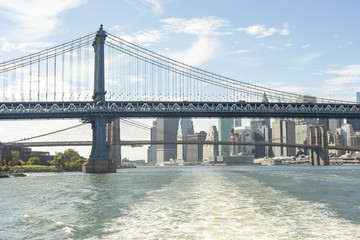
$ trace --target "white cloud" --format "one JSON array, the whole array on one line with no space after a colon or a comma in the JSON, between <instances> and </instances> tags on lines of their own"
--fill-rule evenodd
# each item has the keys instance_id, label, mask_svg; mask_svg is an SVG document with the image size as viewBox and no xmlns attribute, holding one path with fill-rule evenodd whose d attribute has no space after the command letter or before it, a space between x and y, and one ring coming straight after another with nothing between
<instances>
[{"instance_id":1,"label":"white cloud","mask_svg":"<svg viewBox=\"0 0 360 240\"><path fill-rule=\"evenodd\" d=\"M324 54L318 53L312 53L296 58L294 61L298 64L308 64L318 58L322 56Z\"/></svg>"},{"instance_id":2,"label":"white cloud","mask_svg":"<svg viewBox=\"0 0 360 240\"><path fill-rule=\"evenodd\" d=\"M182 33L195 35L216 36L228 34L232 34L229 32L223 32L217 31L219 28L229 26L228 21L223 19L211 16L206 16L201 18L186 19L180 18L174 18L174 17L160 20L165 24L163 26L166 31L177 33Z\"/></svg>"},{"instance_id":3,"label":"white cloud","mask_svg":"<svg viewBox=\"0 0 360 240\"><path fill-rule=\"evenodd\" d=\"M41 49L43 49L51 46L54 44L47 42L25 42L18 44L13 43L8 41L0 41L0 51L5 52L10 52L14 50L17 50L22 52L31 53L38 51Z\"/></svg>"},{"instance_id":4,"label":"white cloud","mask_svg":"<svg viewBox=\"0 0 360 240\"><path fill-rule=\"evenodd\" d=\"M183 49L179 51L167 53L172 57L191 65L197 66L206 61L213 58L216 55L217 51L221 44L217 37L228 34L232 34L229 32L224 32L219 30L219 29L230 25L227 20L219 18L212 16L204 16L206 17L198 18L187 19L179 18L172 18L162 19L161 22L164 23L163 28L164 31L169 34L173 33L178 34L186 34L195 35L197 38L197 40L191 43L187 49Z\"/></svg>"},{"instance_id":5,"label":"white cloud","mask_svg":"<svg viewBox=\"0 0 360 240\"><path fill-rule=\"evenodd\" d=\"M234 52L239 54L243 53L251 52L251 50L243 49L242 50L238 50Z\"/></svg>"},{"instance_id":6,"label":"white cloud","mask_svg":"<svg viewBox=\"0 0 360 240\"><path fill-rule=\"evenodd\" d=\"M239 28L236 30L243 32L244 32L250 35L257 36L254 38L262 38L274 35L275 33L279 33L281 35L285 36L290 34L288 27L288 23L286 22L285 22L282 29L272 27L268 28L267 28L263 25L257 24L259 25L254 25L243 28Z\"/></svg>"},{"instance_id":7,"label":"white cloud","mask_svg":"<svg viewBox=\"0 0 360 240\"><path fill-rule=\"evenodd\" d=\"M331 69L326 72L327 74L336 75L338 76L336 77L325 80L326 83L336 85L342 85L347 84L358 83L360 80L360 65L347 65L339 69Z\"/></svg>"},{"instance_id":8,"label":"white cloud","mask_svg":"<svg viewBox=\"0 0 360 240\"><path fill-rule=\"evenodd\" d=\"M59 14L71 8L77 7L85 3L87 0L51 0L53 1L45 0L14 0L10 1L6 0L0 0L0 12L3 18L5 18L17 24L9 34L18 39L22 39L33 40L40 39L50 34L56 27L60 25L61 21Z\"/></svg>"},{"instance_id":9,"label":"white cloud","mask_svg":"<svg viewBox=\"0 0 360 240\"><path fill-rule=\"evenodd\" d=\"M165 11L164 10L162 6L160 1L158 0L141 0L142 3L151 9L152 13L157 14L161 14Z\"/></svg>"},{"instance_id":10,"label":"white cloud","mask_svg":"<svg viewBox=\"0 0 360 240\"><path fill-rule=\"evenodd\" d=\"M190 46L179 51L171 52L169 48L167 48L166 53L175 59L179 60L191 65L198 65L214 57L220 45L221 45L217 37L227 34L231 34L231 33L218 30L223 27L229 26L229 21L211 16L204 16L206 17L189 19L177 18L169 18L160 20L163 24L161 29L151 29L139 31L134 34L129 34L125 35L121 33L124 27L120 26L112 26L109 30L118 31L122 37L128 41L141 44L146 47L150 43L159 42L164 39L170 38L169 34L187 34L196 36L196 40L190 43Z\"/></svg>"},{"instance_id":11,"label":"white cloud","mask_svg":"<svg viewBox=\"0 0 360 240\"><path fill-rule=\"evenodd\" d=\"M220 45L219 41L215 39L203 37L199 37L199 39L191 44L191 46L187 49L176 52L170 53L170 56L175 59L179 61L181 61L190 65L197 66L204 62L208 61L208 60L213 58L216 54L216 51Z\"/></svg>"},{"instance_id":12,"label":"white cloud","mask_svg":"<svg viewBox=\"0 0 360 240\"><path fill-rule=\"evenodd\" d=\"M332 70L328 70L327 73L332 74L341 75L345 75L360 76L360 65L346 65L348 66L344 66L342 69Z\"/></svg>"},{"instance_id":13,"label":"white cloud","mask_svg":"<svg viewBox=\"0 0 360 240\"><path fill-rule=\"evenodd\" d=\"M287 43L286 42L285 47L290 47L294 45L291 43Z\"/></svg>"},{"instance_id":14,"label":"white cloud","mask_svg":"<svg viewBox=\"0 0 360 240\"><path fill-rule=\"evenodd\" d=\"M304 45L300 48L307 48L311 46L311 44L307 44L305 45Z\"/></svg>"},{"instance_id":15,"label":"white cloud","mask_svg":"<svg viewBox=\"0 0 360 240\"><path fill-rule=\"evenodd\" d=\"M138 31L138 32L132 35L126 35L121 37L130 42L146 44L147 43L151 43L158 42L163 39L166 38L166 35L164 31L160 30L141 30L143 31Z\"/></svg>"}]
</instances>

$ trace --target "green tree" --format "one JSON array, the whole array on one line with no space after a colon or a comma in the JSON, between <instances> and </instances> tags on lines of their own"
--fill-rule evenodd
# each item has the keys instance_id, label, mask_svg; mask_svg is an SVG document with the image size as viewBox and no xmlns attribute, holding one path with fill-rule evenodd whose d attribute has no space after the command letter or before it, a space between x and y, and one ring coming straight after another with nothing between
<instances>
[{"instance_id":1,"label":"green tree","mask_svg":"<svg viewBox=\"0 0 360 240\"><path fill-rule=\"evenodd\" d=\"M12 161L11 159L11 164L12 166L19 165L19 166L21 165L23 161L22 160L19 156L20 154L18 150L12 150L11 153Z\"/></svg>"},{"instance_id":2,"label":"green tree","mask_svg":"<svg viewBox=\"0 0 360 240\"><path fill-rule=\"evenodd\" d=\"M65 168L65 158L63 153L61 152L57 153L56 154L53 159L50 163L58 168Z\"/></svg>"},{"instance_id":3,"label":"green tree","mask_svg":"<svg viewBox=\"0 0 360 240\"><path fill-rule=\"evenodd\" d=\"M40 165L40 159L37 157L32 157L30 158L29 158L26 164L27 165Z\"/></svg>"},{"instance_id":4,"label":"green tree","mask_svg":"<svg viewBox=\"0 0 360 240\"><path fill-rule=\"evenodd\" d=\"M72 171L80 171L83 163L85 162L85 159L81 156L79 154L76 150L72 149L68 149L63 152L62 154L61 152L56 154L53 160L53 161L50 162L51 164L57 166L55 167L61 168Z\"/></svg>"}]
</instances>

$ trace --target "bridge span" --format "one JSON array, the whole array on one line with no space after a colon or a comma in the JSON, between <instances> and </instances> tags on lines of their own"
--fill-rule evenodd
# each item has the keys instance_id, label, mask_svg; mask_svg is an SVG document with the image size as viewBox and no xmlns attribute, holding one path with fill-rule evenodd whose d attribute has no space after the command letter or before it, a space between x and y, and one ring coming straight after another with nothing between
<instances>
[{"instance_id":1,"label":"bridge span","mask_svg":"<svg viewBox=\"0 0 360 240\"><path fill-rule=\"evenodd\" d=\"M122 140L119 145L121 146L140 147L144 145L178 145L176 144L185 145L234 145L257 146L261 146L284 147L295 147L307 149L321 149L324 147L320 145L302 144L285 143L275 142L267 142L263 141L253 142L245 142L223 141L203 141L185 140L181 141L175 140L171 141L149 140ZM15 145L26 147L43 147L66 146L91 146L93 141L49 141L47 142L31 142L15 143ZM329 149L350 151L360 151L360 147L329 146L326 147ZM108 141L106 145L111 145Z\"/></svg>"},{"instance_id":2,"label":"bridge span","mask_svg":"<svg viewBox=\"0 0 360 240\"><path fill-rule=\"evenodd\" d=\"M84 173L116 172L115 164L109 157L106 140L106 125L120 118L169 117L249 117L334 118L360 118L360 105L353 102L297 94L269 88L230 78L194 67L159 54L127 41L104 30L101 24L99 30L96 32L57 46L19 58L0 63L0 120L11 119L79 119L92 125L93 138L91 142L92 151L83 168ZM131 146L150 144L194 144L196 143L158 142L160 143L140 141L126 143ZM88 50L93 47L94 53L90 58ZM266 143L269 146L277 146L278 143ZM235 143L229 142L221 144L231 145ZM312 148L319 149L313 146L300 146ZM264 143L251 143L256 146ZM89 69L95 69L90 74ZM200 144L212 144L204 142Z\"/></svg>"}]
</instances>

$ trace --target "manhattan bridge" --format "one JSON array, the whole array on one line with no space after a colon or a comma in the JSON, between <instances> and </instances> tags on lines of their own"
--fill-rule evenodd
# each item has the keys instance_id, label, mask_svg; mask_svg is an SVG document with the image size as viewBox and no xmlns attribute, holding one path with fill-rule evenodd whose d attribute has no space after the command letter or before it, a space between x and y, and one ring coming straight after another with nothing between
<instances>
[{"instance_id":1,"label":"manhattan bridge","mask_svg":"<svg viewBox=\"0 0 360 240\"><path fill-rule=\"evenodd\" d=\"M63 44L19 58L0 63L0 119L59 119L76 118L92 125L93 137L91 154L83 168L83 172L116 172L115 165L109 157L106 144L106 125L119 118L142 117L269 117L320 118L360 118L360 106L353 102L299 95L252 84L223 76L188 65L141 47L105 31L101 25L98 31Z\"/></svg>"}]
</instances>

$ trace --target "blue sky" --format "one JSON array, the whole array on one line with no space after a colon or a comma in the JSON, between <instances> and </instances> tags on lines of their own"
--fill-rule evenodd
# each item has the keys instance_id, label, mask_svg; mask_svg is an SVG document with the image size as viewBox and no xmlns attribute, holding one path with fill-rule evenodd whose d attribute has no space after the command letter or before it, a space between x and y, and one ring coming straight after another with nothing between
<instances>
[{"instance_id":1,"label":"blue sky","mask_svg":"<svg viewBox=\"0 0 360 240\"><path fill-rule=\"evenodd\" d=\"M252 83L287 91L314 95L327 98L337 98L354 101L356 91L360 91L360 63L358 55L360 48L360 34L358 30L360 2L355 0L336 1L332 0L274 1L260 0L256 1L224 0L203 1L173 0L113 0L100 1L68 0L62 1L30 0L0 0L0 62L27 54L32 51L40 50L96 31L100 24L104 24L105 30L125 38L135 43L155 51L215 73ZM5 138L9 139L15 136L28 137L35 131L34 124L23 121L10 122L2 122L0 129ZM59 128L68 126L79 121L63 121L55 123ZM43 131L55 128L53 123L42 121ZM195 125L200 130L207 130L208 126L204 120ZM9 126L21 129L21 133L6 133ZM124 137L132 134L124 128ZM141 137L146 137L148 133L142 133Z\"/></svg>"}]
</instances>

